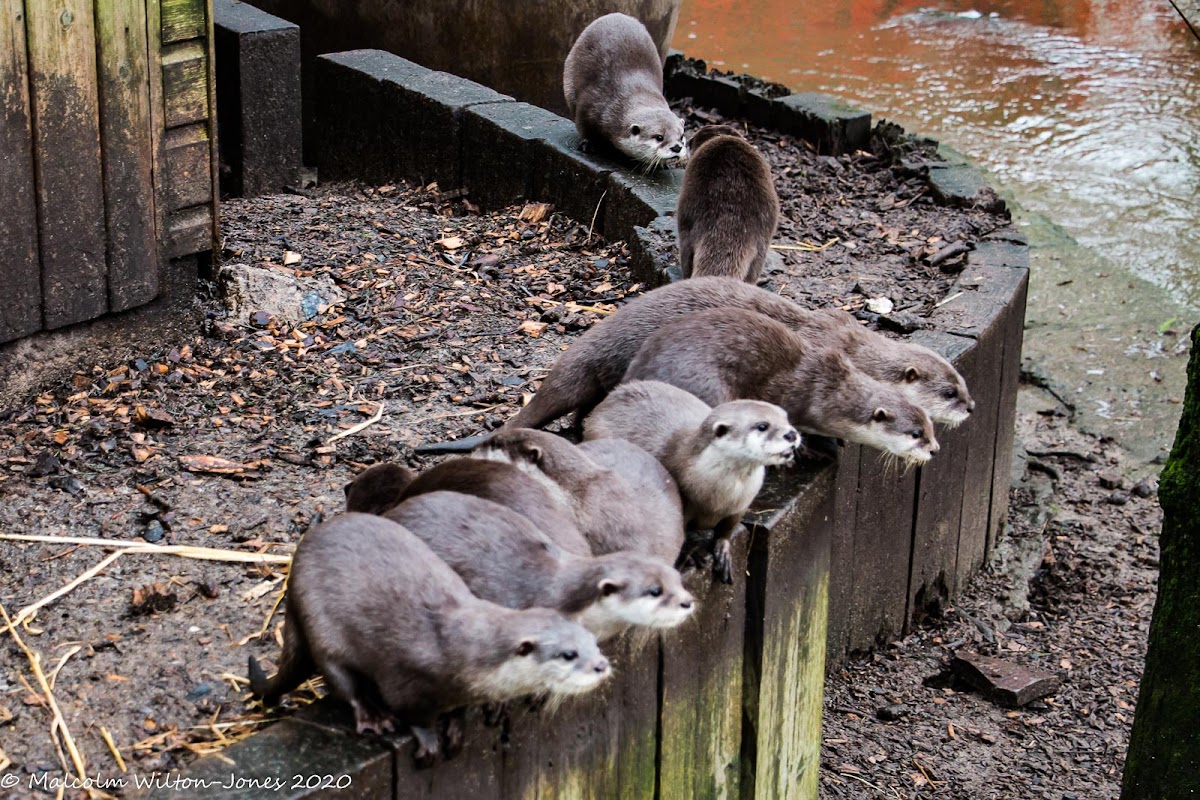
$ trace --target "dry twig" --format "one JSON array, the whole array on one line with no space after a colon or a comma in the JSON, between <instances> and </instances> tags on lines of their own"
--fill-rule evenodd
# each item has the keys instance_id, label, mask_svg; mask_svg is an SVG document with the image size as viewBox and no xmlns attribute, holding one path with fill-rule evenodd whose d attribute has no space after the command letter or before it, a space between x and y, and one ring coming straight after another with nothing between
<instances>
[{"instance_id":1,"label":"dry twig","mask_svg":"<svg viewBox=\"0 0 1200 800\"><path fill-rule=\"evenodd\" d=\"M369 419L359 423L348 429L332 436L326 442L327 446L339 440L353 435L379 422L383 415L386 404L386 402L381 400L378 408L375 414Z\"/></svg>"}]
</instances>

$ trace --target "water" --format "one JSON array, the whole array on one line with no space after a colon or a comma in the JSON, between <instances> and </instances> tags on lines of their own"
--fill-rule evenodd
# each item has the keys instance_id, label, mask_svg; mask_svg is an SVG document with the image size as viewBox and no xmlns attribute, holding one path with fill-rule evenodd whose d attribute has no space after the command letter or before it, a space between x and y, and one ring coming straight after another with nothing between
<instances>
[{"instance_id":1,"label":"water","mask_svg":"<svg viewBox=\"0 0 1200 800\"><path fill-rule=\"evenodd\" d=\"M1186 333L1200 318L1200 45L1166 0L837 0L798 3L794 0L684 0L673 46L723 69L753 73L803 91L824 91L937 139L984 168L991 181L1012 204L1033 245L1023 366L1040 374L1075 408L1080 426L1117 438L1143 465L1160 458L1171 443L1185 383Z\"/></svg>"},{"instance_id":2,"label":"water","mask_svg":"<svg viewBox=\"0 0 1200 800\"><path fill-rule=\"evenodd\" d=\"M1200 307L1200 46L1166 0L828 0L815 4L788 0L684 0L674 46L723 68L751 72L800 90L828 92L947 143L987 169L995 182L1029 211L1046 214L1081 244L1096 250L1190 306Z\"/></svg>"}]
</instances>

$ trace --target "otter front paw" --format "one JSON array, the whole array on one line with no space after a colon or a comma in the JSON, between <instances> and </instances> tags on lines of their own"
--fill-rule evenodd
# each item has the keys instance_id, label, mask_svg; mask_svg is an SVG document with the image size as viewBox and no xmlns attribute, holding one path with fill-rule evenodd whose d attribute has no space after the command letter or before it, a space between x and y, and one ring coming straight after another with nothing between
<instances>
[{"instance_id":1,"label":"otter front paw","mask_svg":"<svg viewBox=\"0 0 1200 800\"><path fill-rule=\"evenodd\" d=\"M587 140L585 139L580 141L579 148L582 152L589 154L593 154L597 152L597 148Z\"/></svg>"},{"instance_id":2,"label":"otter front paw","mask_svg":"<svg viewBox=\"0 0 1200 800\"><path fill-rule=\"evenodd\" d=\"M377 708L355 700L352 704L355 716L356 730L359 734L370 733L380 735L393 732L395 728L395 718L389 711Z\"/></svg>"},{"instance_id":3,"label":"otter front paw","mask_svg":"<svg viewBox=\"0 0 1200 800\"><path fill-rule=\"evenodd\" d=\"M717 538L713 544L713 572L722 583L733 584L732 571L732 556L731 543L728 538Z\"/></svg>"},{"instance_id":4,"label":"otter front paw","mask_svg":"<svg viewBox=\"0 0 1200 800\"><path fill-rule=\"evenodd\" d=\"M427 768L433 766L439 759L441 754L439 740L435 731L430 728L413 725L411 730L417 745L414 755L414 763L417 768Z\"/></svg>"},{"instance_id":5,"label":"otter front paw","mask_svg":"<svg viewBox=\"0 0 1200 800\"><path fill-rule=\"evenodd\" d=\"M442 716L441 722L441 741L444 758L448 760L460 753L463 747L464 739L464 725L463 716L465 712L461 709Z\"/></svg>"}]
</instances>

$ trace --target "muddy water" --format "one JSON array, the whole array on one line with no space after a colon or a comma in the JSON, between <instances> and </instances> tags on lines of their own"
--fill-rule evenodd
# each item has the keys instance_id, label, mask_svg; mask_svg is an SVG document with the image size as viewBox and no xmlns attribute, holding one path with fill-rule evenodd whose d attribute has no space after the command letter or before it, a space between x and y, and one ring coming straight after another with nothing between
<instances>
[{"instance_id":1,"label":"muddy water","mask_svg":"<svg viewBox=\"0 0 1200 800\"><path fill-rule=\"evenodd\" d=\"M725 69L751 72L802 90L830 93L938 139L987 169L994 184L1013 201L1034 245L1026 366L1043 372L1080 411L1083 422L1120 438L1146 462L1169 446L1182 390L1181 338L1187 325L1200 319L1200 44L1165 0L830 0L803 4L790 0L684 0L673 46Z\"/></svg>"}]
</instances>

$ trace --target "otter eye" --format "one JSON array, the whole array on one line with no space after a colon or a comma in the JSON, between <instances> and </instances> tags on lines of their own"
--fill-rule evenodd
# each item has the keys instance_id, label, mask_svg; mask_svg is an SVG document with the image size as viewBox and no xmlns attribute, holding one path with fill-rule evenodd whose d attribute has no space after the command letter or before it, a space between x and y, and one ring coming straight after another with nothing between
<instances>
[{"instance_id":1,"label":"otter eye","mask_svg":"<svg viewBox=\"0 0 1200 800\"><path fill-rule=\"evenodd\" d=\"M635 136L640 134L641 130L639 125L633 125L630 130L631 134Z\"/></svg>"},{"instance_id":2,"label":"otter eye","mask_svg":"<svg viewBox=\"0 0 1200 800\"><path fill-rule=\"evenodd\" d=\"M920 439L922 435L922 431L919 429L912 429L909 433L913 439Z\"/></svg>"},{"instance_id":3,"label":"otter eye","mask_svg":"<svg viewBox=\"0 0 1200 800\"><path fill-rule=\"evenodd\" d=\"M572 650L570 651L566 651L559 654L559 658L565 661L569 662L574 660L578 657L578 653Z\"/></svg>"},{"instance_id":4,"label":"otter eye","mask_svg":"<svg viewBox=\"0 0 1200 800\"><path fill-rule=\"evenodd\" d=\"M942 392L942 396L946 399L955 399L957 396L957 392L955 388L948 388Z\"/></svg>"},{"instance_id":5,"label":"otter eye","mask_svg":"<svg viewBox=\"0 0 1200 800\"><path fill-rule=\"evenodd\" d=\"M757 431L764 432L770 428L769 423L765 422L760 422L755 426Z\"/></svg>"},{"instance_id":6,"label":"otter eye","mask_svg":"<svg viewBox=\"0 0 1200 800\"><path fill-rule=\"evenodd\" d=\"M655 141L660 142L664 141L664 136L660 134L661 135L656 135L653 137Z\"/></svg>"},{"instance_id":7,"label":"otter eye","mask_svg":"<svg viewBox=\"0 0 1200 800\"><path fill-rule=\"evenodd\" d=\"M647 591L646 594L652 597L660 597L663 593L663 589L659 586L655 586Z\"/></svg>"}]
</instances>

